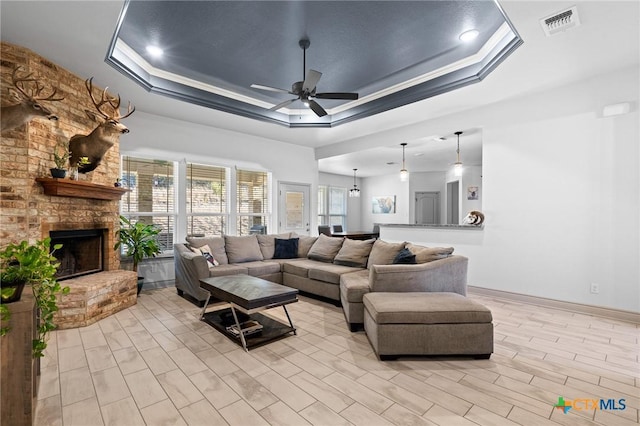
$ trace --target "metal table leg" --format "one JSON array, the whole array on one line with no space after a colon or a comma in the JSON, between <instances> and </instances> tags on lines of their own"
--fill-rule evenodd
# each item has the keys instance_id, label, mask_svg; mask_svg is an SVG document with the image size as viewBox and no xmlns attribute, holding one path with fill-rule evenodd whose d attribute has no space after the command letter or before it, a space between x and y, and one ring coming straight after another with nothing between
<instances>
[{"instance_id":1,"label":"metal table leg","mask_svg":"<svg viewBox=\"0 0 640 426\"><path fill-rule=\"evenodd\" d=\"M235 310L233 304L231 304L231 311L233 315L235 322L239 332L242 345L245 351L248 352L248 350L246 342L243 331L238 320L238 318Z\"/></svg>"},{"instance_id":2,"label":"metal table leg","mask_svg":"<svg viewBox=\"0 0 640 426\"><path fill-rule=\"evenodd\" d=\"M286 308L286 305L282 305L288 320L291 328L293 329L293 334L296 335L297 335L297 332L293 324L289 314Z\"/></svg>"},{"instance_id":3,"label":"metal table leg","mask_svg":"<svg viewBox=\"0 0 640 426\"><path fill-rule=\"evenodd\" d=\"M201 311L200 319L201 321L204 317L205 311L208 305L211 295L210 293L209 293Z\"/></svg>"}]
</instances>

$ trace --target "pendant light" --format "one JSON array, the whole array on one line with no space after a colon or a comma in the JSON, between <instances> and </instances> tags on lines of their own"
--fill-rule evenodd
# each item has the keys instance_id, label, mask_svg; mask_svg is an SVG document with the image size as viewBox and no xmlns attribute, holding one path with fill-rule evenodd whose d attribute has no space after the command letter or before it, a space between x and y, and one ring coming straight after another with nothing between
<instances>
[{"instance_id":1,"label":"pendant light","mask_svg":"<svg viewBox=\"0 0 640 426\"><path fill-rule=\"evenodd\" d=\"M349 190L349 197L354 198L359 198L360 196L360 189L357 188L356 179L356 173L357 169L354 168L353 170L354 174L354 183L353 188Z\"/></svg>"},{"instance_id":2,"label":"pendant light","mask_svg":"<svg viewBox=\"0 0 640 426\"><path fill-rule=\"evenodd\" d=\"M402 148L403 152L402 159L402 168L400 171L400 181L404 182L408 180L409 176L409 172L408 171L405 167L405 148L407 144L408 143L401 143Z\"/></svg>"},{"instance_id":3,"label":"pendant light","mask_svg":"<svg viewBox=\"0 0 640 426\"><path fill-rule=\"evenodd\" d=\"M464 132L460 131L458 131L453 134L457 135L457 160L454 164L454 175L460 177L458 176L462 176L463 172L463 165L461 161L460 160L460 147L459 143L460 135Z\"/></svg>"}]
</instances>

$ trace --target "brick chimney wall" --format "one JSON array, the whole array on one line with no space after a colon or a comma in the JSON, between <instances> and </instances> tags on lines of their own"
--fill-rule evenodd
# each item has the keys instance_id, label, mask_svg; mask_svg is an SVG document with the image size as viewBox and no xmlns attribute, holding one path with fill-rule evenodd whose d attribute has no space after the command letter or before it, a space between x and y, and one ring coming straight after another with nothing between
<instances>
[{"instance_id":1,"label":"brick chimney wall","mask_svg":"<svg viewBox=\"0 0 640 426\"><path fill-rule=\"evenodd\" d=\"M97 124L86 115L85 110L95 111L84 82L90 76L77 76L28 49L0 41L1 54L0 59L0 99L2 107L16 103L9 95L8 88L12 87L11 76L15 66L22 66L21 72L30 73L42 83L46 85L45 96L51 93L51 86L56 87L65 99L59 102L44 102L49 109L60 118L57 122L38 117L15 129L3 132L0 136L0 249L9 243L27 240L32 243L47 236L50 230L107 228L105 270L119 269L119 255L112 249L115 238L114 231L118 228L119 201L112 201L44 195L42 186L34 180L39 177L50 177L49 169L54 167L53 154L55 146L62 142L68 143L70 137L76 134L89 134ZM106 152L100 165L92 172L80 175L80 179L91 183L112 186L120 174L119 141ZM94 96L98 97L102 89L94 82Z\"/></svg>"}]
</instances>

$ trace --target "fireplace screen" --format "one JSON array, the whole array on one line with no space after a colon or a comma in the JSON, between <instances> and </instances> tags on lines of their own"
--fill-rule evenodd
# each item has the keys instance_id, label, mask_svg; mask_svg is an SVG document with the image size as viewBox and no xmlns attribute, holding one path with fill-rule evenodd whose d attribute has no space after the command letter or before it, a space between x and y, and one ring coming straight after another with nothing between
<instances>
[{"instance_id":1,"label":"fireplace screen","mask_svg":"<svg viewBox=\"0 0 640 426\"><path fill-rule=\"evenodd\" d=\"M51 248L56 244L62 244L62 248L55 251L54 255L60 263L56 277L59 280L95 273L99 272L103 270L103 235L106 230L102 229L91 229L87 230L76 230L50 231L51 243Z\"/></svg>"}]
</instances>

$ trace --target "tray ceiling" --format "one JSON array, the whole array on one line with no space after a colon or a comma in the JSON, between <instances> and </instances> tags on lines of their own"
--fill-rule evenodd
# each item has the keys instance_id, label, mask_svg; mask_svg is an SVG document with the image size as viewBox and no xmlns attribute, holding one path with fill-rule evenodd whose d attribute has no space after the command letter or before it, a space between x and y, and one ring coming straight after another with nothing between
<instances>
[{"instance_id":1,"label":"tray ceiling","mask_svg":"<svg viewBox=\"0 0 640 426\"><path fill-rule=\"evenodd\" d=\"M188 102L247 117L292 127L331 127L421 100L480 81L523 42L496 1L382 1L378 2L342 1L223 1L207 2L137 1L125 3L106 58L107 62L149 90ZM292 83L303 80L303 51L297 43L307 37L311 43L306 53L306 68L320 71L322 76L317 86L317 92L358 92L359 100L342 100L316 99L329 114L320 118L298 100L275 112L269 109L295 95L252 89L251 83L291 90ZM460 34L473 29L478 31L477 39L469 42L460 41ZM163 56L155 57L146 51L148 45L163 49Z\"/></svg>"}]
</instances>

